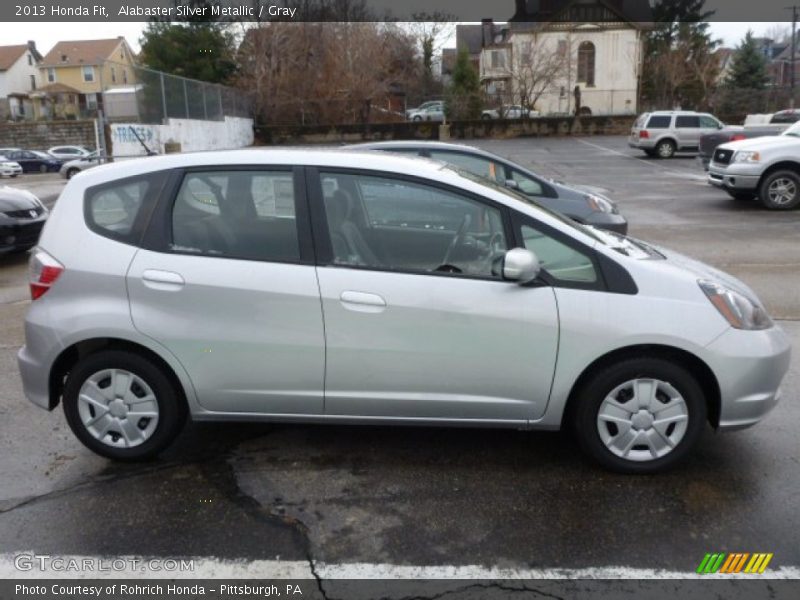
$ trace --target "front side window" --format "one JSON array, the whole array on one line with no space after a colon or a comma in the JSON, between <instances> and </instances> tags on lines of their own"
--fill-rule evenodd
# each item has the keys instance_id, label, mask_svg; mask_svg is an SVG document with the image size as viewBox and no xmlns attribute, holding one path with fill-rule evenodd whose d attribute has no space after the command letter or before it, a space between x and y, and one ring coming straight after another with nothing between
<instances>
[{"instance_id":1,"label":"front side window","mask_svg":"<svg viewBox=\"0 0 800 600\"><path fill-rule=\"evenodd\" d=\"M429 153L431 158L447 163L466 170L474 174L502 184L505 182L505 170L504 166L488 158L456 152L431 150Z\"/></svg>"},{"instance_id":2,"label":"front side window","mask_svg":"<svg viewBox=\"0 0 800 600\"><path fill-rule=\"evenodd\" d=\"M365 175L322 173L321 178L327 222L335 265L357 266L396 271L426 273L440 273L500 279L499 261L508 247L500 209L440 188L399 179Z\"/></svg>"},{"instance_id":3,"label":"front side window","mask_svg":"<svg viewBox=\"0 0 800 600\"><path fill-rule=\"evenodd\" d=\"M94 68L91 66L83 66L82 70L83 74L83 78L84 82L94 82Z\"/></svg>"},{"instance_id":4,"label":"front side window","mask_svg":"<svg viewBox=\"0 0 800 600\"><path fill-rule=\"evenodd\" d=\"M531 224L522 224L521 232L525 247L536 254L544 271L559 282L582 284L593 284L598 282L598 276L595 266L591 258L582 252L540 230Z\"/></svg>"},{"instance_id":5,"label":"front side window","mask_svg":"<svg viewBox=\"0 0 800 600\"><path fill-rule=\"evenodd\" d=\"M183 253L254 260L295 262L300 256L295 209L294 177L290 171L237 171L192 172L185 176L173 206L172 217L172 250Z\"/></svg>"},{"instance_id":6,"label":"front side window","mask_svg":"<svg viewBox=\"0 0 800 600\"><path fill-rule=\"evenodd\" d=\"M711 117L707 116L700 116L700 127L708 129L717 129L721 127L720 123L715 119Z\"/></svg>"},{"instance_id":7,"label":"front side window","mask_svg":"<svg viewBox=\"0 0 800 600\"><path fill-rule=\"evenodd\" d=\"M519 191L530 196L543 196L545 195L541 184L534 179L515 169L511 169L511 179L517 184Z\"/></svg>"}]
</instances>

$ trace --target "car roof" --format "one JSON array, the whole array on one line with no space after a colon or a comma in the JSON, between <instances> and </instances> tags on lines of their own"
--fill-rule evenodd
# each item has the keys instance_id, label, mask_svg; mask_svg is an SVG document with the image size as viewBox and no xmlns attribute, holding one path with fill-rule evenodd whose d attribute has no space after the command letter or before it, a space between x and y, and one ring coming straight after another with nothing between
<instances>
[{"instance_id":1,"label":"car roof","mask_svg":"<svg viewBox=\"0 0 800 600\"><path fill-rule=\"evenodd\" d=\"M382 149L386 150L408 148L415 148L433 150L447 150L468 152L494 158L501 158L491 154L477 147L464 144L456 144L434 141L416 140L394 140L390 141L370 142L344 146L343 148L350 151L367 150L378 150Z\"/></svg>"}]
</instances>

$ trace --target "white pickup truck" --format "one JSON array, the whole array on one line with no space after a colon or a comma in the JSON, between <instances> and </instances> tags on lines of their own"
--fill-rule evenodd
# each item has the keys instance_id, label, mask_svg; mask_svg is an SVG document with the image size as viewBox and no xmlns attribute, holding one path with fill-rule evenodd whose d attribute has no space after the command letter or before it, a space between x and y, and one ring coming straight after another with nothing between
<instances>
[{"instance_id":1,"label":"white pickup truck","mask_svg":"<svg viewBox=\"0 0 800 600\"><path fill-rule=\"evenodd\" d=\"M774 210L788 210L800 206L800 121L778 136L748 139L726 143L716 148L709 166L708 183L726 190L734 199L751 199L757 196L766 208Z\"/></svg>"}]
</instances>

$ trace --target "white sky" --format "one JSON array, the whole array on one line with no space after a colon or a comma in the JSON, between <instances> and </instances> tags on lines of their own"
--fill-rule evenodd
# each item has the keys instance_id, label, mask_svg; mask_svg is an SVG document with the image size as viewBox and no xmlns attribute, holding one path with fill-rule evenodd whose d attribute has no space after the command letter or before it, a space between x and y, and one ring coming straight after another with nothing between
<instances>
[{"instance_id":1,"label":"white sky","mask_svg":"<svg viewBox=\"0 0 800 600\"><path fill-rule=\"evenodd\" d=\"M5 45L21 44L31 40L35 41L40 52L45 55L59 40L95 39L111 38L123 35L135 51L139 51L139 37L146 23L112 22L82 23L48 22L2 22L0 26L0 44ZM790 27L792 23L731 23L720 22L711 24L711 30L714 36L723 39L725 46L734 47L751 27L756 35L764 34L775 25Z\"/></svg>"}]
</instances>

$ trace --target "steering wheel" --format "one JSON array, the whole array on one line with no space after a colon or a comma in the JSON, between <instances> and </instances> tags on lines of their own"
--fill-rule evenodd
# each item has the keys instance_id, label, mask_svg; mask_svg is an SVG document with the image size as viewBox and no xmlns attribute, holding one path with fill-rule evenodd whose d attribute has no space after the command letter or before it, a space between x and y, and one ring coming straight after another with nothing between
<instances>
[{"instance_id":1,"label":"steering wheel","mask_svg":"<svg viewBox=\"0 0 800 600\"><path fill-rule=\"evenodd\" d=\"M462 244L466 236L466 232L470 225L472 218L470 214L465 214L457 231L449 245L442 263L444 265L448 265L450 261L450 258L456 248Z\"/></svg>"}]
</instances>

